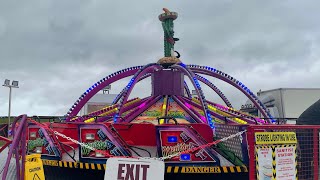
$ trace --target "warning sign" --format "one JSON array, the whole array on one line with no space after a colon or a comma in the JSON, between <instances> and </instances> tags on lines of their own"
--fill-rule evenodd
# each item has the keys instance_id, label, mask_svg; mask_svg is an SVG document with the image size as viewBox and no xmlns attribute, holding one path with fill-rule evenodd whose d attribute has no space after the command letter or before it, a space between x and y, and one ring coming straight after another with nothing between
<instances>
[{"instance_id":1,"label":"warning sign","mask_svg":"<svg viewBox=\"0 0 320 180\"><path fill-rule=\"evenodd\" d=\"M106 165L105 180L164 180L164 170L165 166L163 161L151 159L146 159L114 158L109 158Z\"/></svg>"},{"instance_id":2,"label":"warning sign","mask_svg":"<svg viewBox=\"0 0 320 180\"><path fill-rule=\"evenodd\" d=\"M296 162L295 157L296 155L295 150L296 152L296 147L294 146L288 146L284 145L279 147L279 146L275 148L275 160L276 173L274 178L278 180L295 180L296 178Z\"/></svg>"},{"instance_id":3,"label":"warning sign","mask_svg":"<svg viewBox=\"0 0 320 180\"><path fill-rule=\"evenodd\" d=\"M297 179L296 146L294 145L277 145L275 146L256 146L256 161L257 179L260 180L295 180Z\"/></svg>"},{"instance_id":4,"label":"warning sign","mask_svg":"<svg viewBox=\"0 0 320 180\"><path fill-rule=\"evenodd\" d=\"M265 144L296 144L297 142L296 136L295 132L256 132L255 135L256 144L260 144L258 145Z\"/></svg>"},{"instance_id":5,"label":"warning sign","mask_svg":"<svg viewBox=\"0 0 320 180\"><path fill-rule=\"evenodd\" d=\"M270 146L259 146L257 147L256 148L256 161L257 175L257 179L260 180L270 180L272 177L272 160L273 162L272 155L272 147Z\"/></svg>"},{"instance_id":6,"label":"warning sign","mask_svg":"<svg viewBox=\"0 0 320 180\"><path fill-rule=\"evenodd\" d=\"M40 159L41 155L39 154L31 154L33 155L28 155L26 156L25 171L25 179L36 180L45 180L44 172L43 167L42 160Z\"/></svg>"}]
</instances>

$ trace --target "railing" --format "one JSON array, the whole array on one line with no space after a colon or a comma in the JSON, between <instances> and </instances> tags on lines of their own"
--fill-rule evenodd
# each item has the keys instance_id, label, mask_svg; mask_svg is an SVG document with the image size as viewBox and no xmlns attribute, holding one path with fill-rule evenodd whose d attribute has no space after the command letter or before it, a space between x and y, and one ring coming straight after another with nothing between
<instances>
[{"instance_id":1,"label":"railing","mask_svg":"<svg viewBox=\"0 0 320 180\"><path fill-rule=\"evenodd\" d=\"M11 146L9 150L8 156L5 164L4 169L2 176L2 180L6 180L10 162L13 155L14 154L15 155L16 163L16 176L18 180L22 179L23 180L24 178L25 165L26 147L26 139L27 121L27 117L26 115L22 115L14 119L12 126L12 132L13 138ZM21 164L20 161L20 157L21 159ZM20 121L19 123L17 122Z\"/></svg>"}]
</instances>

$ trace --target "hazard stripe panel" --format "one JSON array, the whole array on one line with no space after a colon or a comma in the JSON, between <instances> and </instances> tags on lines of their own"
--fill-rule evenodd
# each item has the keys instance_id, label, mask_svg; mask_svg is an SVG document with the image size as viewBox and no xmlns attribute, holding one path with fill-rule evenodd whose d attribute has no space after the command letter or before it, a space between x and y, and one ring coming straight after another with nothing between
<instances>
[{"instance_id":1,"label":"hazard stripe panel","mask_svg":"<svg viewBox=\"0 0 320 180\"><path fill-rule=\"evenodd\" d=\"M86 169L97 170L101 170L105 171L106 167L106 165L104 164L89 163L75 162L60 161L54 160L42 160L44 166L55 166L63 168L73 168Z\"/></svg>"},{"instance_id":2,"label":"hazard stripe panel","mask_svg":"<svg viewBox=\"0 0 320 180\"><path fill-rule=\"evenodd\" d=\"M227 166L223 167L219 166L166 166L166 168L165 172L168 173L237 173L248 172L248 170L246 166ZM42 160L44 166L55 166L63 168L75 168L84 169L97 170L101 170L105 171L106 169L106 165L104 164L89 163L75 162L60 161L52 160Z\"/></svg>"},{"instance_id":3,"label":"hazard stripe panel","mask_svg":"<svg viewBox=\"0 0 320 180\"><path fill-rule=\"evenodd\" d=\"M237 173L248 172L248 170L246 166L228 166L224 167L218 166L167 166L166 169L166 173Z\"/></svg>"}]
</instances>

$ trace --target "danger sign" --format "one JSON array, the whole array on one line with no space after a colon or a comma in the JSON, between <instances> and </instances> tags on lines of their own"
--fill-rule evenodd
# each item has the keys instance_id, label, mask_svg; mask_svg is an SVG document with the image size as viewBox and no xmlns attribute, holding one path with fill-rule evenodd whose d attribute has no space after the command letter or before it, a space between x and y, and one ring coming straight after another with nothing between
<instances>
[{"instance_id":1,"label":"danger sign","mask_svg":"<svg viewBox=\"0 0 320 180\"><path fill-rule=\"evenodd\" d=\"M111 158L107 160L105 176L104 180L160 180L164 180L164 168L165 170L164 162L159 160L147 159L140 159L120 158Z\"/></svg>"}]
</instances>

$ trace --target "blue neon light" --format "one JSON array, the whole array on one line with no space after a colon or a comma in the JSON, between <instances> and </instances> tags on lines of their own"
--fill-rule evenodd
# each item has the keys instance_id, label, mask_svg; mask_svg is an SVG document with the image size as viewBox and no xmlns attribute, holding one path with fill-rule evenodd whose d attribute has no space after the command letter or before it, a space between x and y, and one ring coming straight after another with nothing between
<instances>
[{"instance_id":1,"label":"blue neon light","mask_svg":"<svg viewBox=\"0 0 320 180\"><path fill-rule=\"evenodd\" d=\"M186 68L186 65L184 63L180 63L180 65L185 68Z\"/></svg>"},{"instance_id":2,"label":"blue neon light","mask_svg":"<svg viewBox=\"0 0 320 180\"><path fill-rule=\"evenodd\" d=\"M190 161L191 159L191 155L189 154L181 154L180 156L180 160L183 161Z\"/></svg>"},{"instance_id":3,"label":"blue neon light","mask_svg":"<svg viewBox=\"0 0 320 180\"><path fill-rule=\"evenodd\" d=\"M117 121L117 118L120 116L117 114L115 114L113 118L114 123L118 122Z\"/></svg>"},{"instance_id":4,"label":"blue neon light","mask_svg":"<svg viewBox=\"0 0 320 180\"><path fill-rule=\"evenodd\" d=\"M178 139L177 136L168 136L167 139L168 143L177 143Z\"/></svg>"}]
</instances>

